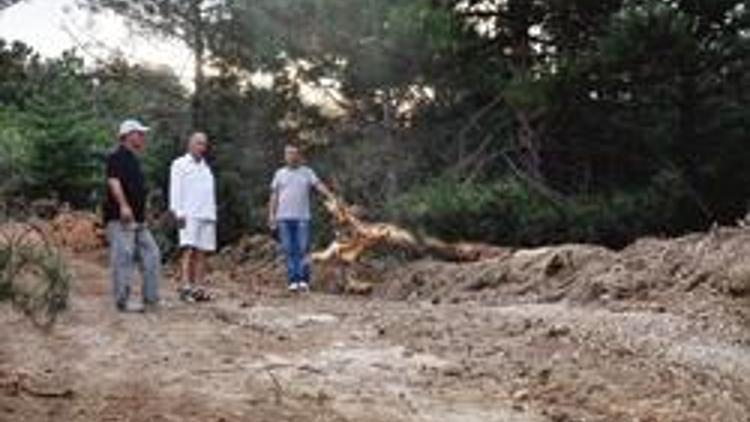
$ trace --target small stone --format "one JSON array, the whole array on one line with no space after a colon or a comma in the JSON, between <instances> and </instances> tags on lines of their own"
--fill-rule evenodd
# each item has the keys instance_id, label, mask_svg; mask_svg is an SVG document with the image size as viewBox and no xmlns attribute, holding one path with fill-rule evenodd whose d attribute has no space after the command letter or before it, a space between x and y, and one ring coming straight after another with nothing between
<instances>
[{"instance_id":1,"label":"small stone","mask_svg":"<svg viewBox=\"0 0 750 422\"><path fill-rule=\"evenodd\" d=\"M530 394L528 390L526 389L522 389L517 391L512 395L513 400L516 401L527 401L529 398Z\"/></svg>"},{"instance_id":2,"label":"small stone","mask_svg":"<svg viewBox=\"0 0 750 422\"><path fill-rule=\"evenodd\" d=\"M461 377L464 371L462 367L458 365L449 365L444 368L443 369L443 375L449 377Z\"/></svg>"},{"instance_id":3,"label":"small stone","mask_svg":"<svg viewBox=\"0 0 750 422\"><path fill-rule=\"evenodd\" d=\"M553 338L558 338L567 336L570 334L571 330L569 327L565 326L553 326L548 330L547 335L548 337Z\"/></svg>"},{"instance_id":4,"label":"small stone","mask_svg":"<svg viewBox=\"0 0 750 422\"><path fill-rule=\"evenodd\" d=\"M330 401L334 398L323 390L319 390L316 397L316 400L318 404L322 404Z\"/></svg>"}]
</instances>

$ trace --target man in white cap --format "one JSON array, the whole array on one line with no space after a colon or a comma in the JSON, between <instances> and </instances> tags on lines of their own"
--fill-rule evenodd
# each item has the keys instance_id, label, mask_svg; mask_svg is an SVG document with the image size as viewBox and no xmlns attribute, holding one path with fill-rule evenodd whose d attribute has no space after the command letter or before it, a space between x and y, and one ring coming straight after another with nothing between
<instances>
[{"instance_id":1,"label":"man in white cap","mask_svg":"<svg viewBox=\"0 0 750 422\"><path fill-rule=\"evenodd\" d=\"M152 235L145 225L146 189L144 177L138 156L144 152L146 139L145 135L150 129L136 120L126 120L120 126L118 134L119 144L107 158L106 168L107 194L104 206L104 216L110 252L110 262L116 307L121 311L140 311L144 309L155 308L159 302L158 290L161 267L161 257L159 249ZM129 304L130 285L136 262L139 262L143 280L142 292L144 308Z\"/></svg>"},{"instance_id":2,"label":"man in white cap","mask_svg":"<svg viewBox=\"0 0 750 422\"><path fill-rule=\"evenodd\" d=\"M208 149L208 139L205 133L197 132L190 136L187 147L187 153L172 162L170 174L170 210L178 221L179 231L179 245L183 251L181 271L181 286L178 290L182 299L187 301L206 300L210 297L204 291L195 285L203 282L205 274L205 254L216 250L216 232L217 212L214 177L211 169L204 159Z\"/></svg>"}]
</instances>

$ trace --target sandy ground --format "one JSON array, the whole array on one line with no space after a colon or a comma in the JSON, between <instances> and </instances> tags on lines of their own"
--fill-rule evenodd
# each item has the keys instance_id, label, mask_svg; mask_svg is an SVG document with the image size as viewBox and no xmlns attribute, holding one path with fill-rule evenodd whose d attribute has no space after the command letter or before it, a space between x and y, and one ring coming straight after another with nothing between
<instances>
[{"instance_id":1,"label":"sandy ground","mask_svg":"<svg viewBox=\"0 0 750 422\"><path fill-rule=\"evenodd\" d=\"M6 306L0 308L0 421L61 421L383 421L523 422L528 421L690 421L745 422L750 420L750 328L739 321L693 317L661 307L619 310L609 307L560 301L553 303L452 303L413 299L398 301L321 294L291 296L276 288L261 294L229 282L217 287L218 300L203 305L178 303L167 282L162 287L167 303L157 314L119 314L112 308L106 271L100 257L77 257L72 262L76 278L70 309L50 333L40 332Z\"/></svg>"}]
</instances>

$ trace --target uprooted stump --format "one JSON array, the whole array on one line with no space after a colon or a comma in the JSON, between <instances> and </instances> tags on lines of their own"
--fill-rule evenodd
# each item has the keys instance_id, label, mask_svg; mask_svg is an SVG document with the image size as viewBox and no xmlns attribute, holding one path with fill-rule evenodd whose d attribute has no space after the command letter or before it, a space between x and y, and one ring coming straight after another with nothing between
<instances>
[{"instance_id":1,"label":"uprooted stump","mask_svg":"<svg viewBox=\"0 0 750 422\"><path fill-rule=\"evenodd\" d=\"M385 270L365 259L366 252L381 252L381 255L394 255L406 257L412 260L429 258L446 262L469 263L506 256L511 250L490 245L474 243L447 243L434 238L421 237L393 224L364 222L355 212L356 207L347 206L337 201L328 201L324 204L332 217L336 232L336 239L324 250L313 253L311 257L312 261L321 264L319 270L323 272L326 283L323 289L330 292L340 292L358 294L370 294L375 290L374 286L383 282Z\"/></svg>"},{"instance_id":2,"label":"uprooted stump","mask_svg":"<svg viewBox=\"0 0 750 422\"><path fill-rule=\"evenodd\" d=\"M314 253L311 258L316 262L339 261L349 263L357 262L367 251L379 248L385 248L391 251L398 251L413 258L431 258L451 262L473 262L505 255L509 250L492 245L473 243L449 243L433 238L426 238L418 236L407 230L392 224L365 222L353 211L354 207L347 206L337 201L326 201L325 206L333 218L333 222L336 227L336 238L327 249Z\"/></svg>"}]
</instances>

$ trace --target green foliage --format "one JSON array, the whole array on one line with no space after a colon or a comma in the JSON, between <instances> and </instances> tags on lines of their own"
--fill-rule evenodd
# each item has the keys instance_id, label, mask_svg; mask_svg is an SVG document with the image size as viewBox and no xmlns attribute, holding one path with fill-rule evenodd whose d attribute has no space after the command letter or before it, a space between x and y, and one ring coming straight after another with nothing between
<instances>
[{"instance_id":1,"label":"green foliage","mask_svg":"<svg viewBox=\"0 0 750 422\"><path fill-rule=\"evenodd\" d=\"M90 93L91 84L84 74L81 60L68 52L57 60L40 62L28 47L18 44L5 48L5 44L0 43L0 59L8 65L0 74L0 119L3 123L0 132L0 146L4 151L3 158L0 162L0 169L7 177L3 178L2 189L7 196L21 194L28 197L57 197L78 207L91 205L92 194L101 184L99 176L100 166L95 157L96 152L106 147L108 135L106 130L94 114Z\"/></svg>"},{"instance_id":2,"label":"green foliage","mask_svg":"<svg viewBox=\"0 0 750 422\"><path fill-rule=\"evenodd\" d=\"M451 240L481 239L504 245L523 245L532 246L565 242L588 242L624 246L638 236L650 234L668 234L677 230L674 221L687 199L677 180L664 174L651 189L638 192L623 192L608 196L581 196L572 198L564 204L554 204L527 186L515 180L503 180L489 184L466 184L444 179L433 181L426 186L407 193L391 202L389 208L392 218L424 232L438 235Z\"/></svg>"},{"instance_id":3,"label":"green foliage","mask_svg":"<svg viewBox=\"0 0 750 422\"><path fill-rule=\"evenodd\" d=\"M393 218L445 237L527 244L576 240L620 245L644 233L673 233L702 228L716 221L731 222L744 214L750 192L750 150L747 145L750 110L750 5L741 1L582 0L489 2L481 0L189 0L85 0L91 10L113 10L149 34L181 40L193 51L201 70L211 66L215 72L196 72L195 92L187 92L170 72L148 69L117 60L86 72L69 57L46 63L23 45L0 45L0 147L13 152L13 160L0 159L0 173L10 175L5 192L19 192L18 185L33 196L50 193L45 183L83 203L97 160L83 158L65 174L55 173L60 164L101 150L108 132L125 116L139 117L156 128L145 161L152 185L163 205L169 161L180 153L189 129L206 130L214 141L212 160L219 183L221 241L229 241L246 232L263 230L268 181L280 161L282 144L293 140L305 146L312 163L348 200L364 205L372 219ZM260 73L274 80L270 86L256 86L250 81Z\"/></svg>"},{"instance_id":4,"label":"green foliage","mask_svg":"<svg viewBox=\"0 0 750 422\"><path fill-rule=\"evenodd\" d=\"M0 39L0 104L22 107L28 97L31 93L33 86L30 80L30 73L35 67L39 66L39 59L30 47L19 42L15 42L9 45L5 40Z\"/></svg>"},{"instance_id":5,"label":"green foliage","mask_svg":"<svg viewBox=\"0 0 750 422\"><path fill-rule=\"evenodd\" d=\"M0 197L7 197L21 194L24 186L28 184L28 169L30 165L32 129L24 126L21 122L23 115L16 110L0 106L0 181Z\"/></svg>"},{"instance_id":6,"label":"green foliage","mask_svg":"<svg viewBox=\"0 0 750 422\"><path fill-rule=\"evenodd\" d=\"M59 61L48 64L40 75L35 75L40 81L34 96L28 102L24 114L26 125L32 129L29 140L30 147L29 190L33 197L55 196L78 207L91 206L92 197L101 184L101 165L96 159L96 153L107 147L110 137L107 129L96 119L91 98L90 84L82 75L82 63L72 55L66 55Z\"/></svg>"}]
</instances>

